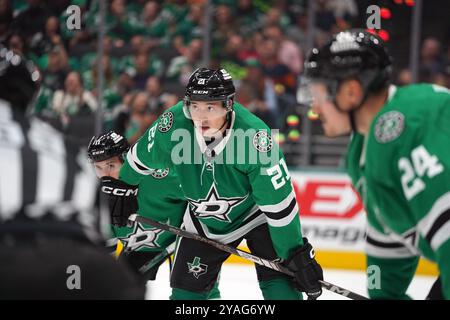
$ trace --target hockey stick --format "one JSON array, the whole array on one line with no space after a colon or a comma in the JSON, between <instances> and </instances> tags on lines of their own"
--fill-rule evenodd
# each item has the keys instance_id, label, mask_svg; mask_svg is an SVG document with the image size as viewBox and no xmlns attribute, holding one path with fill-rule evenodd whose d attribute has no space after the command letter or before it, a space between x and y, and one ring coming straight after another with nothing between
<instances>
[{"instance_id":1,"label":"hockey stick","mask_svg":"<svg viewBox=\"0 0 450 320\"><path fill-rule=\"evenodd\" d=\"M148 271L155 266L161 263L166 259L170 257L173 253L175 248L175 241L172 243L163 250L149 261L147 262L139 268L139 272L143 275L145 276ZM127 253L134 250L124 249L125 247L122 241L118 240L117 239L117 243L116 250L111 254L116 258L114 259L119 259L122 253L128 254Z\"/></svg>"},{"instance_id":2,"label":"hockey stick","mask_svg":"<svg viewBox=\"0 0 450 320\"><path fill-rule=\"evenodd\" d=\"M144 276L146 272L166 259L174 252L175 246L175 242L173 242L173 243L166 247L162 252L157 255L152 259L139 268L139 270Z\"/></svg>"},{"instance_id":3,"label":"hockey stick","mask_svg":"<svg viewBox=\"0 0 450 320\"><path fill-rule=\"evenodd\" d=\"M147 224L152 226L172 233L178 236L192 239L206 243L221 250L241 257L274 270L276 270L289 276L294 277L294 273L289 269L277 262L264 259L247 252L241 250L208 238L165 224L136 214L131 214L129 220ZM330 291L354 300L369 300L368 298L348 290L325 281L320 280L322 287Z\"/></svg>"}]
</instances>

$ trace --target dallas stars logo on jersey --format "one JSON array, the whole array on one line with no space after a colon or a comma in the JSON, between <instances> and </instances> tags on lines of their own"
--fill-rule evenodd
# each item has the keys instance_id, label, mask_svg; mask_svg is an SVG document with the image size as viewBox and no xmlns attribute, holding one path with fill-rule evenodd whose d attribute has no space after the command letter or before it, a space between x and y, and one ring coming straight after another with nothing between
<instances>
[{"instance_id":1,"label":"dallas stars logo on jersey","mask_svg":"<svg viewBox=\"0 0 450 320\"><path fill-rule=\"evenodd\" d=\"M228 216L232 209L232 208L236 206L245 200L249 196L241 197L236 197L228 198L220 196L214 184L213 183L205 199L194 200L188 198L192 211L197 218L213 218L218 220L227 222L231 222Z\"/></svg>"},{"instance_id":2,"label":"dallas stars logo on jersey","mask_svg":"<svg viewBox=\"0 0 450 320\"><path fill-rule=\"evenodd\" d=\"M163 230L159 229L147 229L143 227L140 223L135 223L133 231L124 237L118 237L118 240L121 240L124 244L125 248L133 250L139 250L137 249L147 248L152 249L161 247L157 243L159 237Z\"/></svg>"},{"instance_id":3,"label":"dallas stars logo on jersey","mask_svg":"<svg viewBox=\"0 0 450 320\"><path fill-rule=\"evenodd\" d=\"M189 263L190 262L187 263L188 267L188 273L192 273L194 276L194 277L198 279L199 277L207 272L208 266L205 264L200 263L200 257L195 257L193 261Z\"/></svg>"}]
</instances>

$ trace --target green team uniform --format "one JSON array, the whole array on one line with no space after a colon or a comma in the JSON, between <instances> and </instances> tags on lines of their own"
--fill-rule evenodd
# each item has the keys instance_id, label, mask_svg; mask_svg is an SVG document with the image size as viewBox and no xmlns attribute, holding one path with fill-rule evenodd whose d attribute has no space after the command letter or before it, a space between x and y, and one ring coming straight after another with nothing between
<instances>
[{"instance_id":1,"label":"green team uniform","mask_svg":"<svg viewBox=\"0 0 450 320\"><path fill-rule=\"evenodd\" d=\"M440 273L443 295L450 300L450 147L450 95L448 90L439 86L421 84L399 88L392 86L389 92L389 99L373 120L369 133L366 138L358 134L353 134L348 153L348 171L353 183L362 196L368 216L368 224L366 250L368 265L378 265L381 270L381 286L378 290L369 288L369 295L373 298L407 299L406 291L413 277L420 255L437 263Z\"/></svg>"},{"instance_id":2,"label":"green team uniform","mask_svg":"<svg viewBox=\"0 0 450 320\"><path fill-rule=\"evenodd\" d=\"M139 140L128 152L127 159L121 170L120 176L125 182L136 185L153 169L170 168L174 170L179 178L185 198L189 201L190 213L184 216L184 225L186 230L201 234L224 243L231 243L239 239L257 227L267 224L274 251L279 258L286 259L297 248L303 244L299 218L299 211L287 168L282 153L272 140L269 128L258 118L238 103L234 103L234 110L231 114L231 123L226 135L217 143L206 144L202 136L196 131L191 120L185 117L183 103L180 102L162 114L159 119Z\"/></svg>"},{"instance_id":3,"label":"green team uniform","mask_svg":"<svg viewBox=\"0 0 450 320\"><path fill-rule=\"evenodd\" d=\"M138 214L165 223L175 226L180 226L186 209L186 202L182 196L182 192L177 177L168 169L162 170L155 170L147 177L140 182L138 194ZM160 252L175 241L175 234L138 223L134 223L134 227L112 227L115 238L121 240L125 247L138 252L148 252L146 251Z\"/></svg>"}]
</instances>

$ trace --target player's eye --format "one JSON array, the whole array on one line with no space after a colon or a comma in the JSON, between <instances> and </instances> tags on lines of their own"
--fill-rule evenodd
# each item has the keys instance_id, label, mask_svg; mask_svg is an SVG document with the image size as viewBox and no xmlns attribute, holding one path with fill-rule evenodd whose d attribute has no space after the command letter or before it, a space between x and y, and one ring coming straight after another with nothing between
<instances>
[{"instance_id":1,"label":"player's eye","mask_svg":"<svg viewBox=\"0 0 450 320\"><path fill-rule=\"evenodd\" d=\"M208 112L212 112L215 111L215 108L211 106L208 106Z\"/></svg>"}]
</instances>

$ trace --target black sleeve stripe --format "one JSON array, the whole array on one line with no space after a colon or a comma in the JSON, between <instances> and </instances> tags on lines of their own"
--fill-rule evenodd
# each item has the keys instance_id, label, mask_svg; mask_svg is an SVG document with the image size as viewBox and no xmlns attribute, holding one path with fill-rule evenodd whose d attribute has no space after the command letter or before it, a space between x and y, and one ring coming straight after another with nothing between
<instances>
[{"instance_id":1,"label":"black sleeve stripe","mask_svg":"<svg viewBox=\"0 0 450 320\"><path fill-rule=\"evenodd\" d=\"M294 208L297 203L296 198L294 197L286 208L278 212L270 212L264 211L265 215L269 218L275 220L279 220L284 218L290 214Z\"/></svg>"},{"instance_id":2,"label":"black sleeve stripe","mask_svg":"<svg viewBox=\"0 0 450 320\"><path fill-rule=\"evenodd\" d=\"M136 166L137 167L141 170L144 171L146 171L150 170L150 169L139 164L138 162L134 161L134 163Z\"/></svg>"},{"instance_id":3,"label":"black sleeve stripe","mask_svg":"<svg viewBox=\"0 0 450 320\"><path fill-rule=\"evenodd\" d=\"M434 222L432 226L426 235L425 238L429 244L431 242L434 236L445 223L450 220L450 209L444 211Z\"/></svg>"},{"instance_id":4,"label":"black sleeve stripe","mask_svg":"<svg viewBox=\"0 0 450 320\"><path fill-rule=\"evenodd\" d=\"M398 242L388 242L390 243L385 242L381 242L377 240L374 239L368 235L367 234L366 241L366 242L374 246L384 248L403 248L404 246L402 243Z\"/></svg>"}]
</instances>

